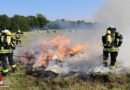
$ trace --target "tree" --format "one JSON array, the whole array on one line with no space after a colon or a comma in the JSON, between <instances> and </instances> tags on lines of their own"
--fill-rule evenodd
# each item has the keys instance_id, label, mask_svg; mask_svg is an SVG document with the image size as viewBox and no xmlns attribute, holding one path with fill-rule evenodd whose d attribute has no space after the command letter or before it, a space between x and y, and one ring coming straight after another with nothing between
<instances>
[{"instance_id":1,"label":"tree","mask_svg":"<svg viewBox=\"0 0 130 90\"><path fill-rule=\"evenodd\" d=\"M14 32L18 30L19 29L22 31L29 31L30 30L30 26L27 18L23 16L18 15L14 15L11 19L11 30Z\"/></svg>"},{"instance_id":2,"label":"tree","mask_svg":"<svg viewBox=\"0 0 130 90\"><path fill-rule=\"evenodd\" d=\"M39 22L37 18L38 17L33 16L29 16L27 17L30 27L34 28L35 27L39 27Z\"/></svg>"},{"instance_id":3,"label":"tree","mask_svg":"<svg viewBox=\"0 0 130 90\"><path fill-rule=\"evenodd\" d=\"M11 23L10 18L6 15L0 15L0 30L9 29L10 29L10 25Z\"/></svg>"},{"instance_id":4,"label":"tree","mask_svg":"<svg viewBox=\"0 0 130 90\"><path fill-rule=\"evenodd\" d=\"M41 28L47 24L49 22L46 18L46 17L41 14L37 14L37 19L39 23L39 27Z\"/></svg>"}]
</instances>

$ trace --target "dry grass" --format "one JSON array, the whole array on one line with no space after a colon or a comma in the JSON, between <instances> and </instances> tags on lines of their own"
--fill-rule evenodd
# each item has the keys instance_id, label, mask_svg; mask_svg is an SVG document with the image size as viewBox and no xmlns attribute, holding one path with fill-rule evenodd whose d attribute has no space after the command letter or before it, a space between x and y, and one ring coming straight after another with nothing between
<instances>
[{"instance_id":1,"label":"dry grass","mask_svg":"<svg viewBox=\"0 0 130 90\"><path fill-rule=\"evenodd\" d=\"M23 65L17 65L18 71L15 73L9 73L11 74L7 77L5 77L3 78L6 83L9 84L9 88L4 88L4 89L9 90L110 90L130 90L130 75L120 75L115 73L101 74L90 75L90 78L86 78L83 76L74 77L56 78L55 79L41 78L30 76L25 74L25 70L26 71ZM1 88L2 90L3 90L3 88Z\"/></svg>"},{"instance_id":2,"label":"dry grass","mask_svg":"<svg viewBox=\"0 0 130 90\"><path fill-rule=\"evenodd\" d=\"M15 73L9 73L11 74L7 77L5 77L3 78L4 82L8 84L9 86L9 88L0 88L0 90L130 90L130 75L122 75L114 73L102 74L100 74L90 75L90 78L89 78L85 76L71 77L60 78L51 79L45 78L41 78L30 76L25 73L26 71L23 65L18 64L17 67L18 71ZM45 33L45 31L40 32L40 34L44 34L44 35L48 36L52 35L51 33L49 34ZM25 33L24 39L25 39L32 33ZM60 33L60 31L56 34L54 35L56 35Z\"/></svg>"}]
</instances>

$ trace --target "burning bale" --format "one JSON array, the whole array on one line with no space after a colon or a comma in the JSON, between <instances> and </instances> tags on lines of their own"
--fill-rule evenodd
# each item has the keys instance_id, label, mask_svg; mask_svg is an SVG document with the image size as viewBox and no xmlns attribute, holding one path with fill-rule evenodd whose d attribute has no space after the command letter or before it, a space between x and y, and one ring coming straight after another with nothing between
<instances>
[{"instance_id":1,"label":"burning bale","mask_svg":"<svg viewBox=\"0 0 130 90\"><path fill-rule=\"evenodd\" d=\"M45 67L41 69L44 70L46 70L47 73L49 71L45 69L48 65L50 61L55 60L56 64L63 62L67 57L73 56L79 53L84 51L89 48L88 42L83 45L79 44L73 45L71 44L71 40L66 38L67 37L62 36L58 36L52 39L47 41L47 40L42 41L41 43L36 45L34 48L29 51L28 51L21 56L16 56L19 57L20 62L22 62L27 65L30 64L31 64L31 68L34 68L30 70L33 71L37 71L41 72L42 71L38 69L34 69L36 68ZM56 74L58 74L57 70L53 70L51 71L55 73Z\"/></svg>"}]
</instances>

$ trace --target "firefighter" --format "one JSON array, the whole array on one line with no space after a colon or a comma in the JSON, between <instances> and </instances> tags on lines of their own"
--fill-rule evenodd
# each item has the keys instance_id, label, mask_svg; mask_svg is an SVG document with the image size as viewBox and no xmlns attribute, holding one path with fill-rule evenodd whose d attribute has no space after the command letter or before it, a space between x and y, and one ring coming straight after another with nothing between
<instances>
[{"instance_id":1,"label":"firefighter","mask_svg":"<svg viewBox=\"0 0 130 90\"><path fill-rule=\"evenodd\" d=\"M16 33L15 37L16 39L16 45L20 44L21 46L22 44L22 40L21 39L23 35L23 31L22 33L21 30L18 30Z\"/></svg>"},{"instance_id":2,"label":"firefighter","mask_svg":"<svg viewBox=\"0 0 130 90\"><path fill-rule=\"evenodd\" d=\"M123 37L120 33L116 32L117 29L113 26L111 26L107 28L106 35L102 36L102 42L104 47L103 52L103 64L106 68L108 65L108 61L109 55L110 53L111 58L110 69L112 69L116 68L117 62L117 58L119 49L118 48L122 45Z\"/></svg>"},{"instance_id":3,"label":"firefighter","mask_svg":"<svg viewBox=\"0 0 130 90\"><path fill-rule=\"evenodd\" d=\"M8 70L7 59L8 58L9 63L11 66L13 72L17 71L16 70L16 66L15 63L13 59L13 51L15 48L15 42L13 38L11 36L11 32L10 32L7 30L3 30L1 35L0 38L0 59L2 63L3 71L2 72L3 76L7 76L9 74Z\"/></svg>"}]
</instances>

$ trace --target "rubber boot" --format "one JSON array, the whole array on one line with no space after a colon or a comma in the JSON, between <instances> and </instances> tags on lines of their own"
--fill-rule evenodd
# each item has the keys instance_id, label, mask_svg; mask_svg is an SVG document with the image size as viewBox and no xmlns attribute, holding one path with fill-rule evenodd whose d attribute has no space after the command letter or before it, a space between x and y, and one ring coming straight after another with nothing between
<instances>
[{"instance_id":1,"label":"rubber boot","mask_svg":"<svg viewBox=\"0 0 130 90\"><path fill-rule=\"evenodd\" d=\"M12 72L14 72L14 74L17 70L17 68L12 68Z\"/></svg>"},{"instance_id":2,"label":"rubber boot","mask_svg":"<svg viewBox=\"0 0 130 90\"><path fill-rule=\"evenodd\" d=\"M4 77L5 77L9 75L9 72L4 73L6 72L3 73L2 71L3 78Z\"/></svg>"}]
</instances>

